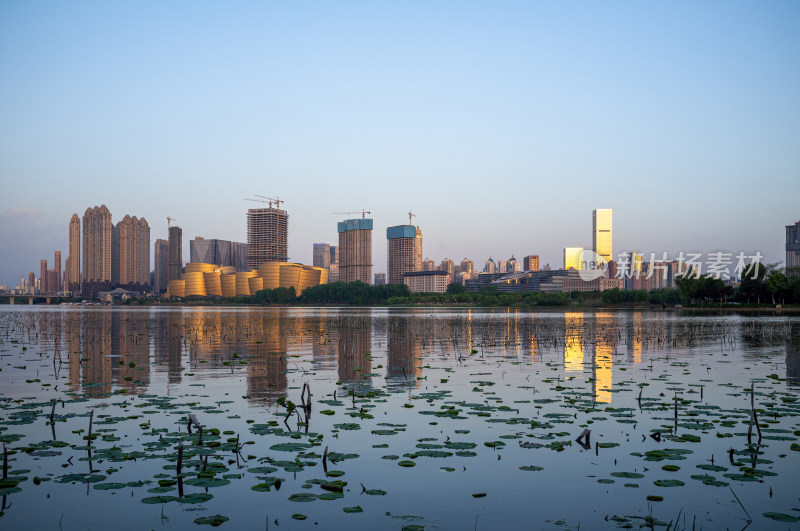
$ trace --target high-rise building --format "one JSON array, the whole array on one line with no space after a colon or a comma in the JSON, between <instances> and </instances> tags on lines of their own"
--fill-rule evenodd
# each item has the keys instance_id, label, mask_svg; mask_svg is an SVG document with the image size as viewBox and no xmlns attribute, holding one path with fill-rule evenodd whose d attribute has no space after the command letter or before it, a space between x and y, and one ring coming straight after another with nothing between
<instances>
[{"instance_id":1,"label":"high-rise building","mask_svg":"<svg viewBox=\"0 0 800 531\"><path fill-rule=\"evenodd\" d=\"M372 240L373 220L366 218L360 219L350 219L338 222L337 227L339 238L338 252L339 256L339 281L346 282L360 281L369 284L372 278Z\"/></svg>"},{"instance_id":2,"label":"high-rise building","mask_svg":"<svg viewBox=\"0 0 800 531\"><path fill-rule=\"evenodd\" d=\"M435 262L432 259L428 258L423 261L421 270L424 271L433 271L437 269Z\"/></svg>"},{"instance_id":3,"label":"high-rise building","mask_svg":"<svg viewBox=\"0 0 800 531\"><path fill-rule=\"evenodd\" d=\"M446 271L452 280L454 278L455 266L454 261L448 258L444 258L441 262L439 266L439 270Z\"/></svg>"},{"instance_id":4,"label":"high-rise building","mask_svg":"<svg viewBox=\"0 0 800 531\"><path fill-rule=\"evenodd\" d=\"M190 263L204 263L213 264L221 266L230 266L234 267L239 271L245 270L246 266L246 243L215 239L206 239L198 236L189 242L190 250Z\"/></svg>"},{"instance_id":5,"label":"high-rise building","mask_svg":"<svg viewBox=\"0 0 800 531\"><path fill-rule=\"evenodd\" d=\"M168 275L168 257L169 245L167 240L161 239L156 239L154 246L154 274L153 293L158 294L166 292Z\"/></svg>"},{"instance_id":6,"label":"high-rise building","mask_svg":"<svg viewBox=\"0 0 800 531\"><path fill-rule=\"evenodd\" d=\"M61 283L62 274L61 263L61 251L54 251L54 269L56 273L56 284L53 288L52 292L58 292L62 290Z\"/></svg>"},{"instance_id":7,"label":"high-rise building","mask_svg":"<svg viewBox=\"0 0 800 531\"><path fill-rule=\"evenodd\" d=\"M58 282L58 272L54 269L48 269L46 273L47 277L47 287L46 294L56 294L57 290Z\"/></svg>"},{"instance_id":8,"label":"high-rise building","mask_svg":"<svg viewBox=\"0 0 800 531\"><path fill-rule=\"evenodd\" d=\"M242 272L247 271L247 249L248 247L246 242L232 242L231 252L232 252L232 265L236 270L238 272Z\"/></svg>"},{"instance_id":9,"label":"high-rise building","mask_svg":"<svg viewBox=\"0 0 800 531\"><path fill-rule=\"evenodd\" d=\"M604 258L607 262L613 259L612 219L612 209L595 209L592 214L593 226L593 251L598 255Z\"/></svg>"},{"instance_id":10,"label":"high-rise building","mask_svg":"<svg viewBox=\"0 0 800 531\"><path fill-rule=\"evenodd\" d=\"M564 269L574 269L578 270L582 269L581 258L582 254L584 250L582 247L567 247L563 249L563 265Z\"/></svg>"},{"instance_id":11,"label":"high-rise building","mask_svg":"<svg viewBox=\"0 0 800 531\"><path fill-rule=\"evenodd\" d=\"M474 262L470 259L464 258L460 264L460 272L467 275L471 278L474 273Z\"/></svg>"},{"instance_id":12,"label":"high-rise building","mask_svg":"<svg viewBox=\"0 0 800 531\"><path fill-rule=\"evenodd\" d=\"M387 283L392 284L403 284L403 274L422 270L422 236L420 228L412 225L400 225L387 228Z\"/></svg>"},{"instance_id":13,"label":"high-rise building","mask_svg":"<svg viewBox=\"0 0 800 531\"><path fill-rule=\"evenodd\" d=\"M523 258L523 271L539 271L539 255L529 255Z\"/></svg>"},{"instance_id":14,"label":"high-rise building","mask_svg":"<svg viewBox=\"0 0 800 531\"><path fill-rule=\"evenodd\" d=\"M508 273L520 272L522 269L522 264L517 261L513 254L512 257L506 262L506 266L505 271Z\"/></svg>"},{"instance_id":15,"label":"high-rise building","mask_svg":"<svg viewBox=\"0 0 800 531\"><path fill-rule=\"evenodd\" d=\"M507 265L507 261L500 259L497 261L496 272L499 273L506 273L508 268Z\"/></svg>"},{"instance_id":16,"label":"high-rise building","mask_svg":"<svg viewBox=\"0 0 800 531\"><path fill-rule=\"evenodd\" d=\"M69 252L68 285L66 287L71 293L75 294L80 291L81 277L81 247L80 240L81 236L80 219L76 213L72 215L69 225Z\"/></svg>"},{"instance_id":17,"label":"high-rise building","mask_svg":"<svg viewBox=\"0 0 800 531\"><path fill-rule=\"evenodd\" d=\"M150 229L147 221L143 218L132 217L126 214L114 227L112 235L112 284L131 291L149 291L150 237Z\"/></svg>"},{"instance_id":18,"label":"high-rise building","mask_svg":"<svg viewBox=\"0 0 800 531\"><path fill-rule=\"evenodd\" d=\"M113 228L110 212L104 204L99 207L87 208L83 217L83 244L82 249L83 259L82 292L85 297L97 297L100 291L109 291L111 287L112 263L112 238Z\"/></svg>"},{"instance_id":19,"label":"high-rise building","mask_svg":"<svg viewBox=\"0 0 800 531\"><path fill-rule=\"evenodd\" d=\"M27 284L30 291L30 295L35 293L35 288L36 282L35 273L33 272L29 272L28 275L28 282Z\"/></svg>"},{"instance_id":20,"label":"high-rise building","mask_svg":"<svg viewBox=\"0 0 800 531\"><path fill-rule=\"evenodd\" d=\"M375 273L374 278L374 284L375 286L384 285L386 284L386 273Z\"/></svg>"},{"instance_id":21,"label":"high-rise building","mask_svg":"<svg viewBox=\"0 0 800 531\"><path fill-rule=\"evenodd\" d=\"M313 243L313 260L312 265L315 267L319 267L329 269L331 262L331 245L324 243Z\"/></svg>"},{"instance_id":22,"label":"high-rise building","mask_svg":"<svg viewBox=\"0 0 800 531\"><path fill-rule=\"evenodd\" d=\"M183 266L182 261L182 228L175 226L170 226L168 232L168 281L175 280L180 280Z\"/></svg>"},{"instance_id":23,"label":"high-rise building","mask_svg":"<svg viewBox=\"0 0 800 531\"><path fill-rule=\"evenodd\" d=\"M486 261L485 264L483 271L485 273L494 273L497 271L497 267L494 261L490 256Z\"/></svg>"},{"instance_id":24,"label":"high-rise building","mask_svg":"<svg viewBox=\"0 0 800 531\"><path fill-rule=\"evenodd\" d=\"M70 259L68 255L64 262L64 267L62 283L63 289L66 293L70 291L70 284L69 280L70 272Z\"/></svg>"},{"instance_id":25,"label":"high-rise building","mask_svg":"<svg viewBox=\"0 0 800 531\"><path fill-rule=\"evenodd\" d=\"M786 226L786 243L785 247L786 255L786 267L788 273L793 274L800 275L800 220L794 224Z\"/></svg>"},{"instance_id":26,"label":"high-rise building","mask_svg":"<svg viewBox=\"0 0 800 531\"><path fill-rule=\"evenodd\" d=\"M339 250L338 246L330 246L330 255L329 278L329 283L338 282L339 280Z\"/></svg>"},{"instance_id":27,"label":"high-rise building","mask_svg":"<svg viewBox=\"0 0 800 531\"><path fill-rule=\"evenodd\" d=\"M47 260L40 260L40 290L43 294L48 292L47 279Z\"/></svg>"},{"instance_id":28,"label":"high-rise building","mask_svg":"<svg viewBox=\"0 0 800 531\"><path fill-rule=\"evenodd\" d=\"M248 269L252 270L266 262L286 262L288 258L288 221L289 217L287 211L271 207L267 208L249 209L247 213L247 259Z\"/></svg>"}]
</instances>

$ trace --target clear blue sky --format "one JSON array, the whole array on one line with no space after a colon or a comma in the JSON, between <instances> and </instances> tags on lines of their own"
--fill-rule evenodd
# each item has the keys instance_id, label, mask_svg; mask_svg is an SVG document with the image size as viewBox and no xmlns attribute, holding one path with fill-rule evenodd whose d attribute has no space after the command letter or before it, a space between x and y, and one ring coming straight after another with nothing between
<instances>
[{"instance_id":1,"label":"clear blue sky","mask_svg":"<svg viewBox=\"0 0 800 531\"><path fill-rule=\"evenodd\" d=\"M245 241L247 200L253 194L280 196L290 214L290 256L310 264L312 242L337 242L335 212L365 208L374 212L374 271L385 271L385 226L406 223L409 208L423 231L424 257L483 260L540 253L543 263L560 266L562 246L591 246L591 209L614 208L615 251L759 250L771 261L783 261L784 226L800 219L800 1L556 2L36 2L10 0L0 3L0 282L12 285L57 249L67 254L68 219L92 205L107 204L116 222L126 214L147 218L153 240L166 237L166 215L183 227L185 242L197 235Z\"/></svg>"}]
</instances>

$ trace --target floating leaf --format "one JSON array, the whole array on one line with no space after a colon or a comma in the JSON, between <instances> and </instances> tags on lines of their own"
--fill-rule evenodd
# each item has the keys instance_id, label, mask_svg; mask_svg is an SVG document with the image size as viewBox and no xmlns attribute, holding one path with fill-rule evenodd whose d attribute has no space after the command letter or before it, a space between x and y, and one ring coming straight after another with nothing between
<instances>
[{"instance_id":1,"label":"floating leaf","mask_svg":"<svg viewBox=\"0 0 800 531\"><path fill-rule=\"evenodd\" d=\"M213 527L219 526L225 522L229 520L229 518L225 516L217 514L218 515L207 516L194 519L194 523L201 525L209 525Z\"/></svg>"},{"instance_id":2,"label":"floating leaf","mask_svg":"<svg viewBox=\"0 0 800 531\"><path fill-rule=\"evenodd\" d=\"M669 479L665 480L657 480L653 482L656 486L665 487L678 487L683 486L686 484L680 480L674 479Z\"/></svg>"}]
</instances>

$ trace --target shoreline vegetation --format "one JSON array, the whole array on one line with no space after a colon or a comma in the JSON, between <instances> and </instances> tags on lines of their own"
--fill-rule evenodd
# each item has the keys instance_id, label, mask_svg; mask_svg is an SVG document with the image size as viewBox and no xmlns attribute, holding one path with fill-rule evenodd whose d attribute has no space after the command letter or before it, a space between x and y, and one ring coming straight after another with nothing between
<instances>
[{"instance_id":1,"label":"shoreline vegetation","mask_svg":"<svg viewBox=\"0 0 800 531\"><path fill-rule=\"evenodd\" d=\"M604 291L540 292L514 292L502 291L493 286L483 288L478 292L468 291L459 283L450 284L445 293L411 293L406 285L391 284L374 286L361 282L323 284L307 288L298 296L294 287L261 290L250 296L224 297L188 297L180 300L149 296L132 298L121 301L123 305L236 306L315 306L326 305L406 307L425 306L555 308L662 309L676 309L710 311L800 311L800 275L787 275L776 267L758 264L758 271L748 270L739 284L733 287L714 277L692 275L690 269L685 276L676 279L676 287L653 290L621 290L617 288ZM77 298L73 299L53 297L51 303L82 302Z\"/></svg>"}]
</instances>

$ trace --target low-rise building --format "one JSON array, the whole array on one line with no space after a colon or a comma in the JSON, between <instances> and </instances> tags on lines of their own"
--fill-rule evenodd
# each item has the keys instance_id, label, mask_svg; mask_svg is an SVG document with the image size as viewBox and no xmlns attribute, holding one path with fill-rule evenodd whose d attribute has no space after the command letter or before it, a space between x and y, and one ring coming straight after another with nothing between
<instances>
[{"instance_id":1,"label":"low-rise building","mask_svg":"<svg viewBox=\"0 0 800 531\"><path fill-rule=\"evenodd\" d=\"M403 281L408 286L410 291L414 293L420 292L429 293L445 293L449 282L449 276L447 272L438 270L434 271L428 271L408 272L403 275Z\"/></svg>"}]
</instances>

